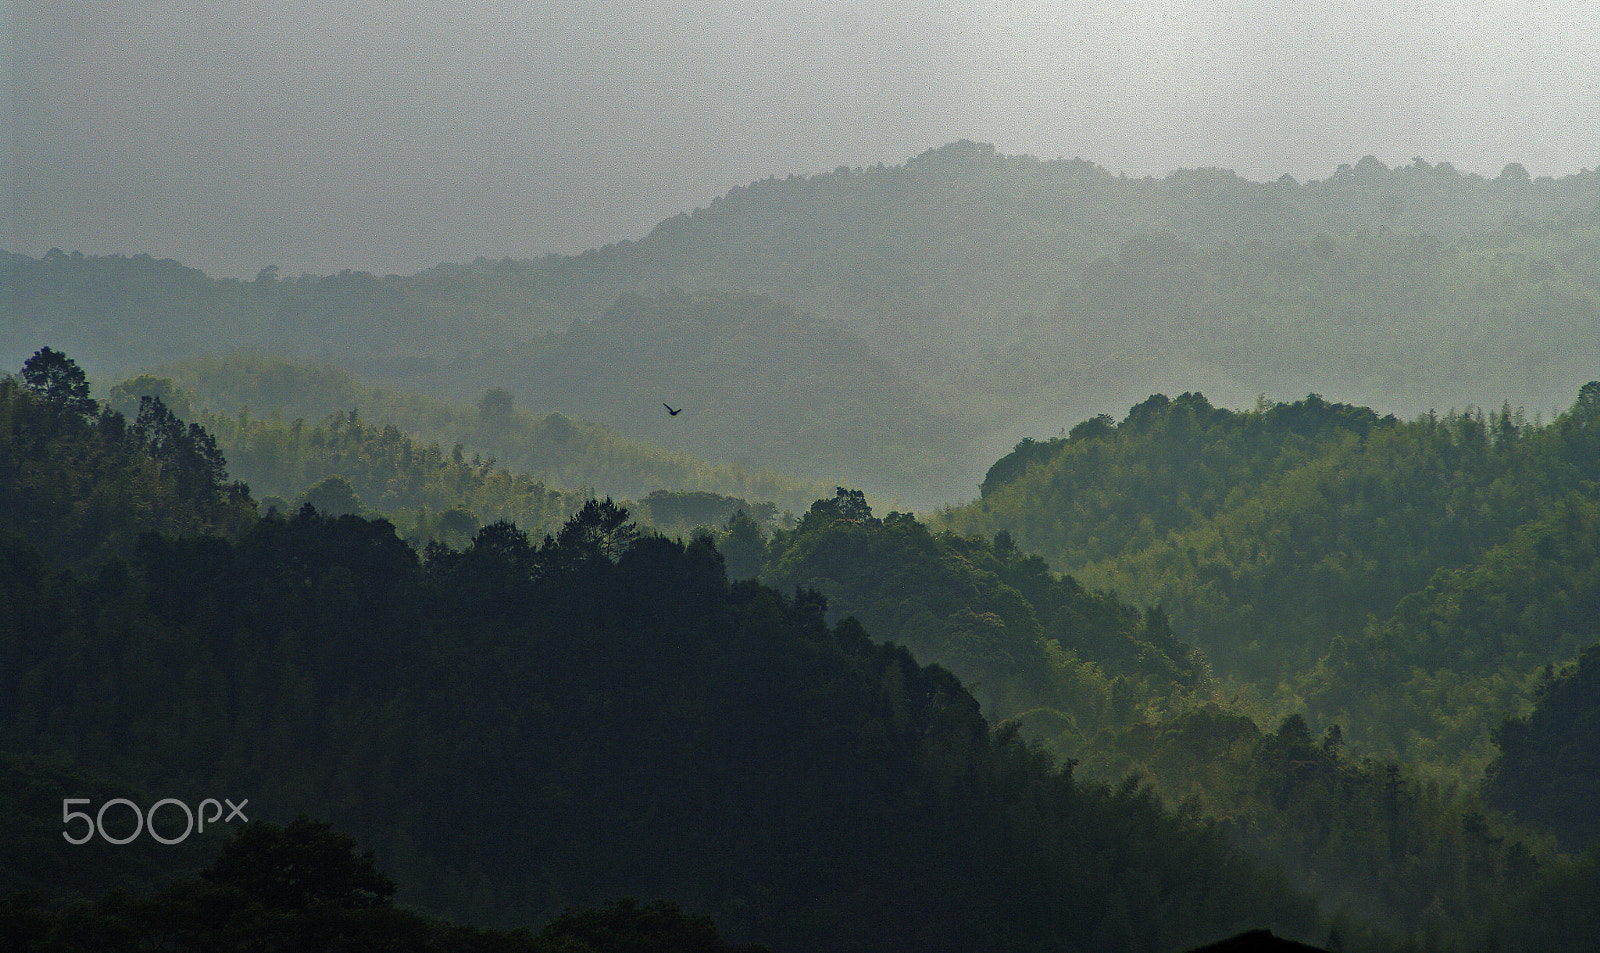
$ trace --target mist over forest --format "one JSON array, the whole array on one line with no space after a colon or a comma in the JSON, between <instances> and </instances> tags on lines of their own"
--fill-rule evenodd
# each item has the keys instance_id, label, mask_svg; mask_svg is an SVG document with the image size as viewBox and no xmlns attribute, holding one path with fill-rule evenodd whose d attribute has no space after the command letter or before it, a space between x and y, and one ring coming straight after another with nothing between
<instances>
[{"instance_id":1,"label":"mist over forest","mask_svg":"<svg viewBox=\"0 0 1600 953\"><path fill-rule=\"evenodd\" d=\"M878 497L922 509L970 498L989 463L1024 437L1046 437L1098 413L1118 415L1152 393L1201 392L1223 407L1320 395L1404 416L1507 404L1544 419L1565 407L1600 360L1595 334L1597 172L1533 179L1515 162L1491 179L1420 160L1393 169L1368 156L1322 180L1253 182L1219 169L1180 170L1162 178L1126 179L1084 160L1043 161L963 140L892 165L756 181L657 225L645 238L568 256L442 264L413 275L287 275L268 265L251 280L214 279L174 262L112 256L7 256L9 326L0 350L17 364L48 338L106 379L244 347L338 365L368 384L468 404L501 387L536 414L558 413L699 458L863 487ZM653 412L661 399L692 406L695 413L671 419ZM350 408L327 405L293 410L315 416ZM274 398L259 396L252 409L270 412Z\"/></svg>"},{"instance_id":2,"label":"mist over forest","mask_svg":"<svg viewBox=\"0 0 1600 953\"><path fill-rule=\"evenodd\" d=\"M298 273L267 263L252 277L217 276L161 255L0 249L0 840L0 936L25 949L411 948L433 950L1080 950L1176 953L1259 928L1326 950L1581 950L1600 929L1600 833L1590 811L1600 772L1600 170L1534 176L1517 160L1486 176L1437 161L1330 160L1326 178L1249 178L1212 166L1130 177L1083 158L1045 160L962 138L885 162L750 180L625 240L573 254L450 260L409 274ZM132 837L113 813L225 796L250 799L248 821L181 837L152 811Z\"/></svg>"}]
</instances>

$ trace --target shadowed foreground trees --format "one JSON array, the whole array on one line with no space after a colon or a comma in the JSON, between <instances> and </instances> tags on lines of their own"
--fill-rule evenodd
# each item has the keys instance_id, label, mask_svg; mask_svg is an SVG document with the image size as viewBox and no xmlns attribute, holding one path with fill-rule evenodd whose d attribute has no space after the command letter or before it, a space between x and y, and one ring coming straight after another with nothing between
<instances>
[{"instance_id":1,"label":"shadowed foreground trees","mask_svg":"<svg viewBox=\"0 0 1600 953\"><path fill-rule=\"evenodd\" d=\"M1600 842L1600 824L1594 808L1600 796L1600 644L1584 650L1578 661L1557 673L1547 670L1535 709L1526 717L1505 719L1493 735L1501 754L1489 767L1486 793L1493 804L1557 834L1564 846L1574 850L1592 849Z\"/></svg>"},{"instance_id":2,"label":"shadowed foreground trees","mask_svg":"<svg viewBox=\"0 0 1600 953\"><path fill-rule=\"evenodd\" d=\"M830 624L816 592L787 596L754 582L730 583L711 543L636 536L625 509L599 500L538 546L511 524L486 526L463 553L434 550L423 561L383 522L302 512L260 520L238 539L146 537L126 560L78 575L33 560L34 585L0 589L0 750L43 752L186 802L223 790L249 799L266 821L304 812L331 821L376 852L399 886L397 897L458 920L508 926L548 922L564 909L629 896L662 897L712 917L733 941L790 950L840 947L917 950L1161 950L1262 924L1300 935L1316 931L1314 908L1203 827L1165 811L1147 790L1090 786L1022 740L1014 725L993 733L962 684L946 670L919 665L904 648L875 644L853 619ZM403 920L359 867L332 896L228 860L217 874L323 912L284 930L388 929ZM222 900L202 885L184 909ZM271 930L278 914L264 904L255 915Z\"/></svg>"},{"instance_id":3,"label":"shadowed foreground trees","mask_svg":"<svg viewBox=\"0 0 1600 953\"><path fill-rule=\"evenodd\" d=\"M0 901L0 946L32 953L140 953L154 949L174 953L239 953L263 951L408 951L412 953L732 953L709 918L688 915L671 902L617 901L596 909L571 909L541 930L492 931L432 918L393 906L394 883L375 867L371 853L358 854L353 840L303 816L282 827L264 822L247 823L202 874L146 895L115 890L94 901L52 905L37 895L17 894Z\"/></svg>"}]
</instances>

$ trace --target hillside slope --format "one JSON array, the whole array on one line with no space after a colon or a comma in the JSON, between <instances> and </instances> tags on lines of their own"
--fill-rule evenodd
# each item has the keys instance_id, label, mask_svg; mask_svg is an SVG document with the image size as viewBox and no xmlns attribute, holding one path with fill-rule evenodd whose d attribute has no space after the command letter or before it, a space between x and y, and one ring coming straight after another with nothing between
<instances>
[{"instance_id":1,"label":"hillside slope","mask_svg":"<svg viewBox=\"0 0 1600 953\"><path fill-rule=\"evenodd\" d=\"M1025 441L991 468L980 501L943 511L933 525L969 534L1009 533L1018 543L1094 585L1109 586L1136 604L1163 606L1179 636L1202 648L1220 673L1255 692L1269 712L1303 711L1340 724L1364 753L1416 762L1474 784L1489 755L1488 732L1503 711L1520 709L1539 669L1566 659L1598 635L1586 618L1593 566L1583 535L1600 461L1600 383L1584 384L1571 407L1549 423L1530 422L1512 410L1424 416L1408 422L1318 398L1242 411L1219 409L1198 394L1150 397L1119 422L1096 417L1049 441Z\"/></svg>"}]
</instances>

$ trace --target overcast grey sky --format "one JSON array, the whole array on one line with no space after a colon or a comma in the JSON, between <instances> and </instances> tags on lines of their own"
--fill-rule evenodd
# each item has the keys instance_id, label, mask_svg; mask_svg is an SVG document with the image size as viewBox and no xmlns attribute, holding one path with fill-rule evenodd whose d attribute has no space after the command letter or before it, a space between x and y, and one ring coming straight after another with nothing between
<instances>
[{"instance_id":1,"label":"overcast grey sky","mask_svg":"<svg viewBox=\"0 0 1600 953\"><path fill-rule=\"evenodd\" d=\"M1409 0L1124 0L1120 2L997 0L714 0L477 0L139 0L0 1L0 47L10 84L0 96L0 187L7 189L0 247L37 256L49 248L171 257L218 275L248 277L265 265L324 274L346 268L409 274L445 260L566 253L642 235L656 222L761 177L903 160L962 137L1045 158L1081 156L1121 173L1162 175L1178 167L1225 166L1248 178L1322 178L1369 153L1393 165L1418 156L1489 176L1516 160L1536 175L1561 175L1600 165L1600 17L1592 0L1413 2Z\"/></svg>"}]
</instances>

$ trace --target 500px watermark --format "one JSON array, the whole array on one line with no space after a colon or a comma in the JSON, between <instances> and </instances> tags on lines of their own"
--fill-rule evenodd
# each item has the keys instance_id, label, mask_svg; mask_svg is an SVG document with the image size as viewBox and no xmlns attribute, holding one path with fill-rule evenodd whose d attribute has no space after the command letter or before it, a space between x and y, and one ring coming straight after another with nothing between
<instances>
[{"instance_id":1,"label":"500px watermark","mask_svg":"<svg viewBox=\"0 0 1600 953\"><path fill-rule=\"evenodd\" d=\"M196 830L203 833L207 823L230 823L236 818L248 822L243 810L248 803L247 797L237 804L226 798L221 802L212 798L203 799L194 810L176 798L163 798L144 811L127 798L116 798L106 801L94 815L72 809L74 805L87 805L93 803L87 798L63 798L63 825L68 827L80 819L85 826L83 833L75 838L70 828L62 831L63 837L69 844L80 845L86 843L98 833L106 842L118 845L130 843L147 830L151 837L162 844L171 845L180 843ZM105 822L108 809L123 805L133 818L133 832L117 837L107 832ZM157 829L157 812L164 807L170 807L169 815L181 810L184 822L183 833L168 837ZM230 811L223 818L223 802ZM214 812L207 818L208 807Z\"/></svg>"}]
</instances>

